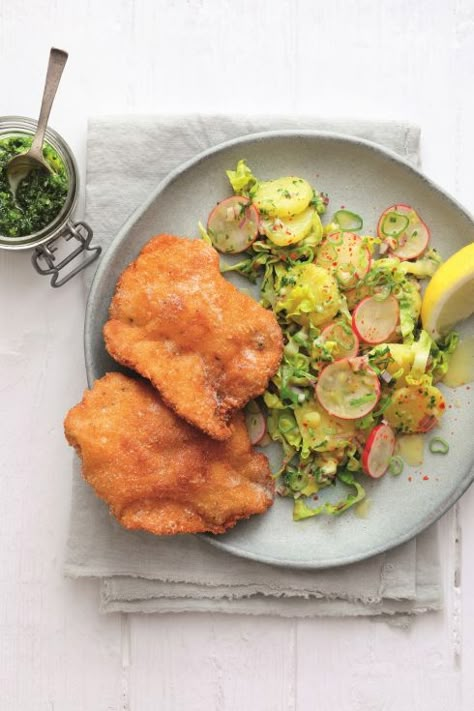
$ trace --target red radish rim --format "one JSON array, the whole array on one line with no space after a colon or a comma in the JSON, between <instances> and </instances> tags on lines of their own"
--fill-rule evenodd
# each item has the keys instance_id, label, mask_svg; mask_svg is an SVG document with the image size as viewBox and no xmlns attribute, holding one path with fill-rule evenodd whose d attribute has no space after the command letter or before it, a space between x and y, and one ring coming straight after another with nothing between
<instances>
[{"instance_id":1,"label":"red radish rim","mask_svg":"<svg viewBox=\"0 0 474 711\"><path fill-rule=\"evenodd\" d=\"M251 445L258 445L262 440L265 436L267 432L267 426L266 419L260 410L257 412L250 412L245 415L245 422ZM261 432L257 438L253 433L256 429L256 425L249 424L249 419L253 417L260 423L260 428L256 431Z\"/></svg>"},{"instance_id":2,"label":"red radish rim","mask_svg":"<svg viewBox=\"0 0 474 711\"><path fill-rule=\"evenodd\" d=\"M383 301L378 301L372 296L368 296L361 300L353 310L352 317L352 328L357 337L366 344L371 345L377 345L386 341L395 330L399 322L400 314L400 308L397 299L391 294ZM363 336L360 329L357 324L357 315L362 307L369 301L376 301L379 305L389 301L396 304L396 312L397 316L387 333L379 340L370 340Z\"/></svg>"},{"instance_id":3,"label":"red radish rim","mask_svg":"<svg viewBox=\"0 0 474 711\"><path fill-rule=\"evenodd\" d=\"M389 250L391 256L397 257L400 261L405 261L418 258L424 251L428 245L430 241L431 237L431 233L429 228L424 221L420 218L418 218L418 224L422 226L425 230L426 239L425 240L424 245L421 249L414 253L409 256L405 256L397 254L397 250ZM403 249L405 245L400 247L396 249Z\"/></svg>"},{"instance_id":4,"label":"red radish rim","mask_svg":"<svg viewBox=\"0 0 474 711\"><path fill-rule=\"evenodd\" d=\"M252 206L256 209L254 205L251 203L250 199L244 196L232 195L216 203L216 204L212 209L208 215L207 224L209 224L209 222L216 210L217 210L228 202L244 204L248 206Z\"/></svg>"},{"instance_id":5,"label":"red radish rim","mask_svg":"<svg viewBox=\"0 0 474 711\"><path fill-rule=\"evenodd\" d=\"M404 215L403 211L414 212L417 216L420 221L421 219L415 209L411 206L407 204L403 203L396 203L386 208L381 214L378 221L377 226L377 236L383 239L388 235L384 235L381 229L381 225L387 213L392 212L400 212ZM399 207L402 210L398 210Z\"/></svg>"},{"instance_id":6,"label":"red radish rim","mask_svg":"<svg viewBox=\"0 0 474 711\"><path fill-rule=\"evenodd\" d=\"M429 243L431 238L431 233L428 226L412 206L402 203L397 203L385 209L379 218L377 225L377 236L387 243L387 236L382 232L381 225L386 215L390 212L398 212L403 215L406 212L411 212L415 214L417 218L417 223L423 227L425 231L426 239L422 248L417 251L412 253L407 256L397 254L395 249L391 249L389 246L389 253L391 257L396 257L402 261L414 259L421 255ZM403 247L398 248L403 250Z\"/></svg>"},{"instance_id":7,"label":"red radish rim","mask_svg":"<svg viewBox=\"0 0 474 711\"><path fill-rule=\"evenodd\" d=\"M393 456L396 440L395 434L390 425L382 423L373 428L365 444L362 456L362 466L366 474L370 477L376 479L381 478L386 472L389 466L391 457ZM380 435L385 431L390 434L390 437L392 446L390 456L388 457L387 466L378 474L371 471L370 457Z\"/></svg>"},{"instance_id":8,"label":"red radish rim","mask_svg":"<svg viewBox=\"0 0 474 711\"><path fill-rule=\"evenodd\" d=\"M376 372L368 365L366 357L362 356L358 356L354 358L343 358L329 364L323 368L319 375L318 380L315 386L315 393L320 404L329 415L336 417L342 420L352 420L359 419L367 415L375 408L379 401L381 392L381 386ZM326 371L336 365L339 367L345 362L349 363L349 361L360 360L365 362L365 370L369 370L372 376L373 373L376 393L376 397L373 403L367 403L370 407L362 414L358 414L354 417L346 416L336 413L326 407L320 397L319 390L322 377Z\"/></svg>"},{"instance_id":9,"label":"red radish rim","mask_svg":"<svg viewBox=\"0 0 474 711\"><path fill-rule=\"evenodd\" d=\"M420 432L425 433L429 432L438 422L438 419L433 415L425 415L419 422Z\"/></svg>"},{"instance_id":10,"label":"red radish rim","mask_svg":"<svg viewBox=\"0 0 474 711\"><path fill-rule=\"evenodd\" d=\"M238 254L247 250L249 246L255 242L259 236L260 220L260 214L256 206L252 203L250 199L244 196L234 195L223 199L217 203L211 211L208 216L206 225L208 230L211 229L210 223L217 210L227 203L236 203L246 206L246 210L253 210L255 214L255 235L240 249L234 250L231 252L226 252L229 254ZM217 246L213 242L213 246L218 250ZM226 253L222 251L218 249L222 253Z\"/></svg>"}]
</instances>

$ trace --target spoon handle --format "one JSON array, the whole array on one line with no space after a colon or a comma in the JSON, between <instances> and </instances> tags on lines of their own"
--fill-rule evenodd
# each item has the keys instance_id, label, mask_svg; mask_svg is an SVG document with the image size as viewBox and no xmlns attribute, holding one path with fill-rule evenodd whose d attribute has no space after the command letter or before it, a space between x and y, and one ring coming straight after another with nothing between
<instances>
[{"instance_id":1,"label":"spoon handle","mask_svg":"<svg viewBox=\"0 0 474 711\"><path fill-rule=\"evenodd\" d=\"M62 50L55 48L51 48L41 107L36 133L29 153L37 153L39 158L43 160L42 148L46 129L53 101L68 57L68 53Z\"/></svg>"}]
</instances>

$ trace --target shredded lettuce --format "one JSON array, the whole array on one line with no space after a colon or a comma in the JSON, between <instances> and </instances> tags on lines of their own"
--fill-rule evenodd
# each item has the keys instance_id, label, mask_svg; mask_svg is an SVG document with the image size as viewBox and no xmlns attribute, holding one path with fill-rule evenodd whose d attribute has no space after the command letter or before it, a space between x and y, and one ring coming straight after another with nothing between
<instances>
[{"instance_id":1,"label":"shredded lettuce","mask_svg":"<svg viewBox=\"0 0 474 711\"><path fill-rule=\"evenodd\" d=\"M339 515L364 498L365 492L355 475L362 470L362 452L369 433L389 414L399 388L423 385L431 386L447 372L450 358L459 338L454 332L436 344L426 331L420 329L421 294L419 281L432 277L442 260L435 249L429 249L416 260L406 261L390 256L377 257L376 251L382 239L371 235L360 236L372 256L370 271L350 289L344 290L340 264L335 264L335 276L319 264L317 257L319 245L329 234L342 231L337 218L344 217L343 227L355 229L363 221L358 215L338 212L328 224L323 225L319 216L326 212L329 196L314 189L308 206L312 187L302 178L282 178L275 181L260 181L244 160L239 160L234 170L228 170L227 175L234 193L248 197L266 219L279 219L281 224L295 216L285 214L285 199L293 199L294 213L298 217L299 202L314 213L314 223L305 237L286 246L279 246L267 236L262 221L258 237L236 261L221 266L221 272L237 272L260 286L260 304L273 312L284 333L284 350L282 360L263 397L270 437L281 445L284 455L283 465L274 476L278 481L278 493L294 498L294 520L300 520L322 514ZM338 331L322 333L328 324L338 323L352 331L352 310L364 298L370 295L382 301L390 295L397 299L400 312L397 337L375 347L361 343L359 351L380 378L381 396L374 409L360 420L342 420L329 415L319 403L315 394L315 385L322 369L337 358L342 348ZM309 498L338 481L350 488L347 496L334 503L315 503ZM286 182L305 183L304 200ZM212 244L212 233L199 223L201 238ZM366 394L363 398L374 398L375 394Z\"/></svg>"},{"instance_id":2,"label":"shredded lettuce","mask_svg":"<svg viewBox=\"0 0 474 711\"><path fill-rule=\"evenodd\" d=\"M355 436L355 429L352 421L341 421L334 418L325 411L314 398L294 408L294 413L301 435L301 457L306 460L312 452L329 452L338 451L341 455L346 448L350 446Z\"/></svg>"},{"instance_id":3,"label":"shredded lettuce","mask_svg":"<svg viewBox=\"0 0 474 711\"><path fill-rule=\"evenodd\" d=\"M267 423L269 433L272 439L282 444L285 455L291 454L301 446L301 435L295 418L290 408L272 410L269 415Z\"/></svg>"},{"instance_id":4,"label":"shredded lettuce","mask_svg":"<svg viewBox=\"0 0 474 711\"><path fill-rule=\"evenodd\" d=\"M398 269L406 274L411 274L419 278L431 278L441 264L442 260L438 252L434 249L429 249L422 257L412 262L410 261L402 261L399 265Z\"/></svg>"},{"instance_id":5,"label":"shredded lettuce","mask_svg":"<svg viewBox=\"0 0 474 711\"><path fill-rule=\"evenodd\" d=\"M201 222L199 220L198 225L198 226L201 238L205 241L208 245L213 246L212 240L209 234L206 230Z\"/></svg>"},{"instance_id":6,"label":"shredded lettuce","mask_svg":"<svg viewBox=\"0 0 474 711\"><path fill-rule=\"evenodd\" d=\"M245 160L239 160L235 171L229 170L225 171L227 176L235 193L241 195L247 195L251 188L257 184L257 180L250 169L247 165Z\"/></svg>"},{"instance_id":7,"label":"shredded lettuce","mask_svg":"<svg viewBox=\"0 0 474 711\"><path fill-rule=\"evenodd\" d=\"M292 268L281 282L277 301L275 307L276 315L283 311L286 313L287 318L301 324L311 324L316 327L328 322L338 314L340 300L339 291L336 280L326 270L314 264L301 264Z\"/></svg>"},{"instance_id":8,"label":"shredded lettuce","mask_svg":"<svg viewBox=\"0 0 474 711\"><path fill-rule=\"evenodd\" d=\"M431 371L434 383L440 381L448 371L450 358L456 349L459 342L459 336L456 332L452 331L440 342L431 341Z\"/></svg>"},{"instance_id":9,"label":"shredded lettuce","mask_svg":"<svg viewBox=\"0 0 474 711\"><path fill-rule=\"evenodd\" d=\"M339 515L366 497L366 493L363 487L354 477L350 471L339 471L336 477L347 486L354 487L356 493L349 493L346 498L342 499L335 503L326 502L317 507L313 508L309 506L304 499L300 498L295 500L293 512L293 519L296 521L323 514L334 515Z\"/></svg>"},{"instance_id":10,"label":"shredded lettuce","mask_svg":"<svg viewBox=\"0 0 474 711\"><path fill-rule=\"evenodd\" d=\"M418 340L411 345L411 349L414 355L412 368L406 378L407 384L417 385L421 383L422 378L426 373L432 343L432 339L426 331L422 330L420 333Z\"/></svg>"},{"instance_id":11,"label":"shredded lettuce","mask_svg":"<svg viewBox=\"0 0 474 711\"><path fill-rule=\"evenodd\" d=\"M410 279L405 279L399 285L394 294L399 301L400 315L400 326L401 334L404 340L413 340L415 328L420 315L422 302L418 284Z\"/></svg>"},{"instance_id":12,"label":"shredded lettuce","mask_svg":"<svg viewBox=\"0 0 474 711\"><path fill-rule=\"evenodd\" d=\"M314 190L313 193L313 197L310 204L315 207L316 211L319 215L323 215L326 211L329 200L328 195L324 193Z\"/></svg>"}]
</instances>

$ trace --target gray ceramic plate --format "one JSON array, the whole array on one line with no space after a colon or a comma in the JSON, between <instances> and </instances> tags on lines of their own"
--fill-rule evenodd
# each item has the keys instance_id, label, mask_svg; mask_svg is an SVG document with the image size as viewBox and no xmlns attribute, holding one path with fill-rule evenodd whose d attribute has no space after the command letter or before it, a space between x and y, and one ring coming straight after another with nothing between
<instances>
[{"instance_id":1,"label":"gray ceramic plate","mask_svg":"<svg viewBox=\"0 0 474 711\"><path fill-rule=\"evenodd\" d=\"M258 177L268 178L291 174L301 176L330 195L332 211L343 205L364 216L364 230L373 234L378 216L385 207L394 203L409 203L416 207L431 228L433 244L445 258L468 242L474 241L474 223L462 207L422 175L394 154L368 142L328 133L299 131L259 134L228 142L208 151L181 167L158 186L147 202L136 211L126 223L101 261L89 297L85 327L85 354L89 385L106 372L119 369L105 352L101 332L118 276L153 234L164 232L197 237L197 220L205 221L212 206L231 192L224 171L234 167L238 159L245 157ZM471 391L462 388L445 392L449 404L440 434L450 441L450 451L447 457L426 453L422 471L427 480L418 472L405 471L399 478L385 476L382 480L366 486L372 505L367 518L359 518L352 510L340 517L319 517L296 523L291 520L291 501L278 499L267 514L240 523L230 532L222 536L205 538L232 553L264 562L295 567L316 568L342 565L372 556L408 540L432 523L456 501L473 480L474 446Z\"/></svg>"}]
</instances>

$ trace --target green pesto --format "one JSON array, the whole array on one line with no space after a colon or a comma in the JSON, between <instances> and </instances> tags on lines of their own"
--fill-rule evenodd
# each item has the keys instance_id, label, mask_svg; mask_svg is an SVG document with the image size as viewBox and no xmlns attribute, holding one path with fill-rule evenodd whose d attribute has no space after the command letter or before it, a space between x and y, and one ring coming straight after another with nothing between
<instances>
[{"instance_id":1,"label":"green pesto","mask_svg":"<svg viewBox=\"0 0 474 711\"><path fill-rule=\"evenodd\" d=\"M8 237L22 237L37 232L52 222L60 212L65 202L68 190L68 176L64 163L56 151L48 144L44 144L43 154L53 172L49 174L46 170L38 169L32 170L19 184L16 195L16 205L9 187L6 168L9 160L14 156L25 152L31 146L32 138L27 136L10 136L0 140L0 235Z\"/></svg>"}]
</instances>

